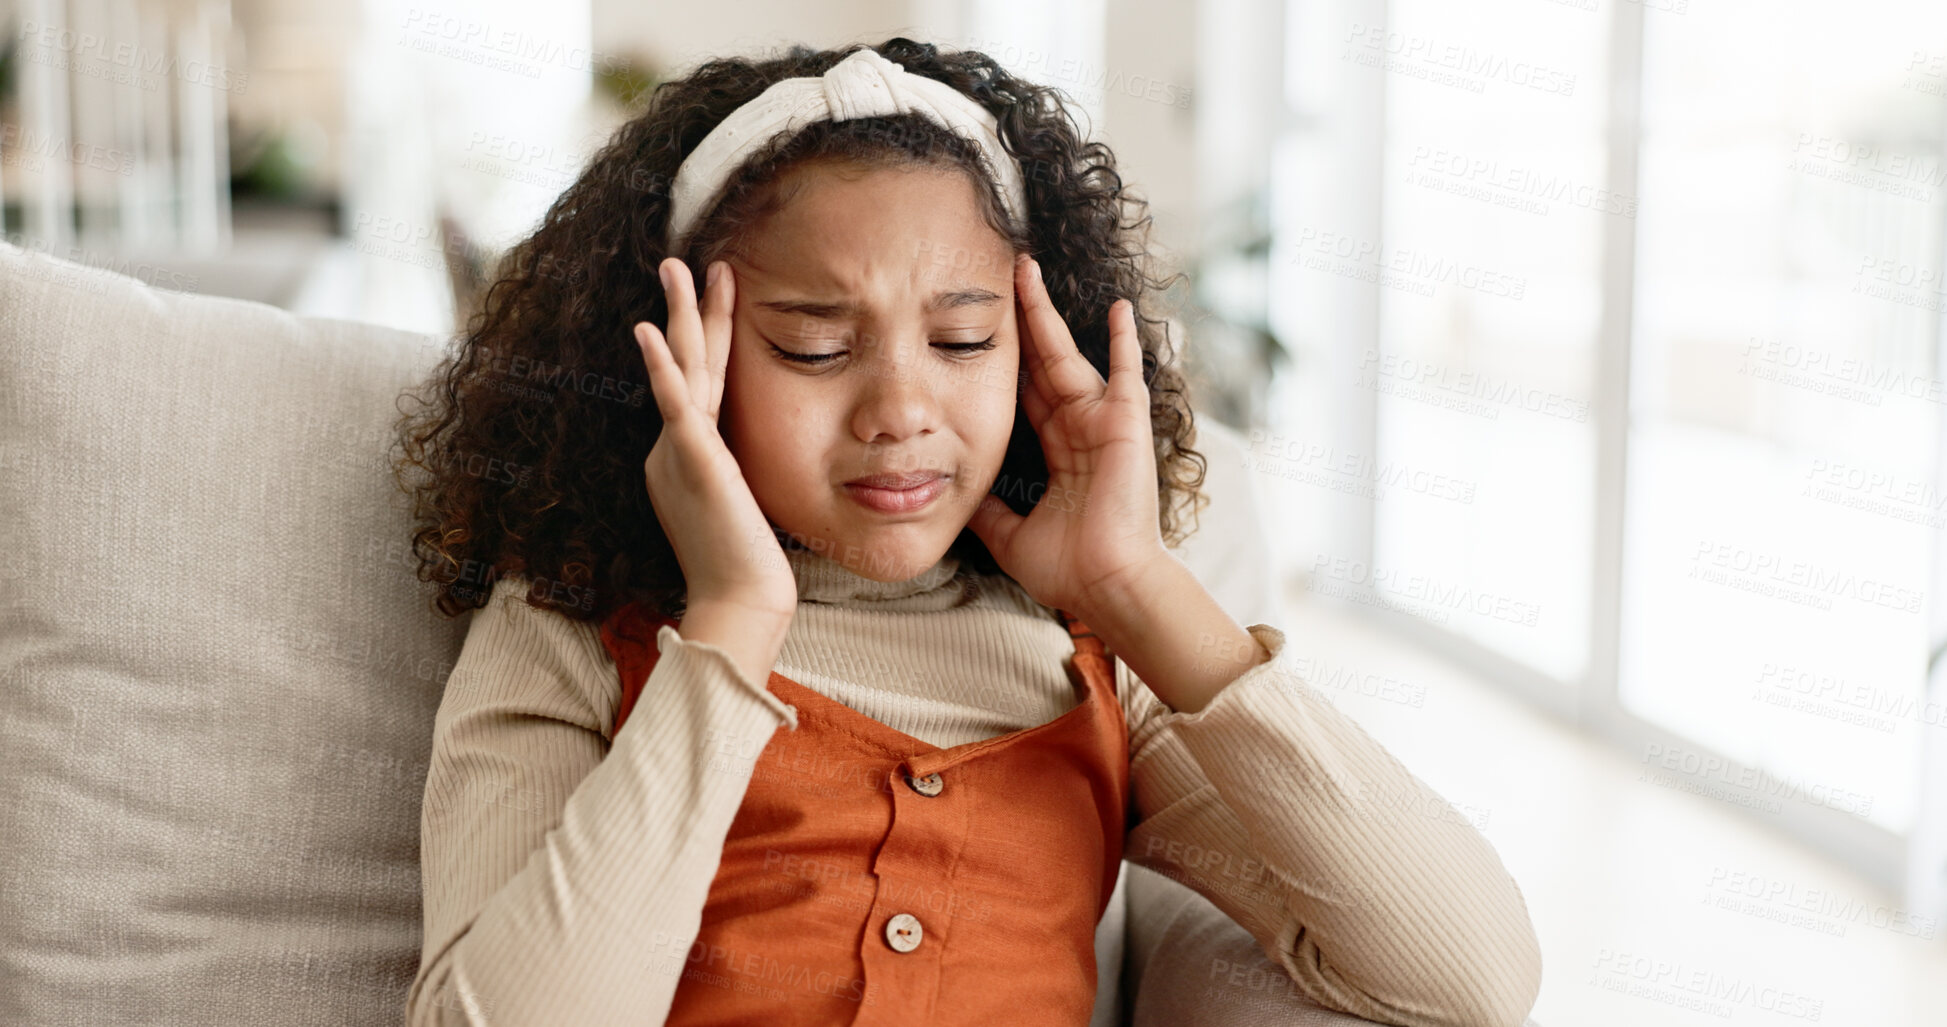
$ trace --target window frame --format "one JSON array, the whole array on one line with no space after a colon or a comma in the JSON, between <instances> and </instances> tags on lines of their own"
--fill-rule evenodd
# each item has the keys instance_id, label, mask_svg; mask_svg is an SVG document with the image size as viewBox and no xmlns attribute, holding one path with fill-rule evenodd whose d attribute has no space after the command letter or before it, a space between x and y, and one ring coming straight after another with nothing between
<instances>
[{"instance_id":1,"label":"window frame","mask_svg":"<svg viewBox=\"0 0 1947 1027\"><path fill-rule=\"evenodd\" d=\"M1595 436L1594 535L1587 670L1575 680L1559 680L1458 631L1383 604L1371 580L1347 584L1347 610L1484 680L1544 715L1596 737L1633 762L1646 763L1657 745L1721 761L1728 777L1758 776L1760 770L1625 708L1620 698L1633 331L1635 302L1636 219L1603 218L1600 239L1600 301L1593 372L1600 387L1589 390ZM1781 812L1762 812L1730 802L1721 805L1834 859L1890 892L1916 897L1929 889L1917 867L1947 861L1947 822L1933 824L1926 811L1947 797L1923 784L1915 838L1796 795L1783 799ZM1645 13L1642 3L1615 3L1607 7L1603 185L1614 195L1636 195L1642 136L1640 113ZM1356 95L1337 97L1369 118L1370 134L1342 155L1366 181L1382 182L1388 75L1348 76ZM1375 391L1346 390L1335 397L1338 433L1378 453L1378 400ZM1370 494L1350 499L1352 513L1335 529L1335 549L1374 566L1377 508ZM1378 285L1370 285L1361 300L1360 332L1346 334L1331 357L1343 359L1361 347L1378 344L1381 313ZM1380 238L1386 194L1383 186L1370 194L1339 197L1346 204L1362 204L1356 222ZM1301 135L1317 124L1285 96L1280 134ZM1355 5L1390 25L1394 5L1388 0L1368 0ZM1930 559L1934 587L1947 584L1947 553L1936 551ZM1947 741L1928 735L1928 766L1947 760ZM1933 638L1947 637L1947 604L1935 603ZM1305 590L1305 567L1290 567L1290 588ZM1287 0L1286 20L1300 22L1290 7L1310 0ZM1947 454L1947 418L1942 418L1942 453ZM1947 676L1937 665L1930 682ZM1944 334L1936 327L1936 352Z\"/></svg>"}]
</instances>

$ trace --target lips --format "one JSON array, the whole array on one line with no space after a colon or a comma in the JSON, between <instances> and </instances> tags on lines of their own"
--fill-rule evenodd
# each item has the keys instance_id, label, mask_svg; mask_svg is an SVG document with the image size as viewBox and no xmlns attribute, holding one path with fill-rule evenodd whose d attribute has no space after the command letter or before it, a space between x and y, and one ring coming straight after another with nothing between
<instances>
[{"instance_id":1,"label":"lips","mask_svg":"<svg viewBox=\"0 0 1947 1027\"><path fill-rule=\"evenodd\" d=\"M914 472L902 474L876 474L851 480L845 484L878 489L901 491L912 489L944 476L939 472Z\"/></svg>"},{"instance_id":2,"label":"lips","mask_svg":"<svg viewBox=\"0 0 1947 1027\"><path fill-rule=\"evenodd\" d=\"M916 512L927 506L944 491L946 478L941 472L914 472L901 474L877 474L859 478L845 484L845 491L863 507L884 514L904 514Z\"/></svg>"}]
</instances>

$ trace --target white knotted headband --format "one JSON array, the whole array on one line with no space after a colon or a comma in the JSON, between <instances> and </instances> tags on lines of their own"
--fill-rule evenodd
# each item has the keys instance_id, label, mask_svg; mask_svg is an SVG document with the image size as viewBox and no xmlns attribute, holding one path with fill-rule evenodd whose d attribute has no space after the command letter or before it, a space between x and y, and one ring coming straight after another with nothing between
<instances>
[{"instance_id":1,"label":"white knotted headband","mask_svg":"<svg viewBox=\"0 0 1947 1027\"><path fill-rule=\"evenodd\" d=\"M798 76L776 82L756 97L732 111L683 161L673 181L667 252L678 255L696 224L729 177L752 153L779 133L794 132L822 119L835 121L917 112L977 143L995 177L1009 217L1019 225L1027 205L1021 168L999 140L996 117L972 98L943 82L906 71L900 64L864 47L842 59L821 76Z\"/></svg>"}]
</instances>

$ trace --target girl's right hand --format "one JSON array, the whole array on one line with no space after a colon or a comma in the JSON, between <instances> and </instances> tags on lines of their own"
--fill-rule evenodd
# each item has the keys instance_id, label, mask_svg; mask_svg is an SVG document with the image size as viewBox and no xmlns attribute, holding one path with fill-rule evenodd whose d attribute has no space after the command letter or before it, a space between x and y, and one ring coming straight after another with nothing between
<instances>
[{"instance_id":1,"label":"girl's right hand","mask_svg":"<svg viewBox=\"0 0 1947 1027\"><path fill-rule=\"evenodd\" d=\"M634 326L664 425L645 461L645 477L653 508L685 576L688 608L722 607L761 615L774 614L786 622L796 613L797 584L775 535L718 428L718 416L730 350L734 288L731 267L721 260L712 265L715 282L706 286L700 312L690 271L681 259L671 257L659 266L669 309L668 337L648 320Z\"/></svg>"}]
</instances>

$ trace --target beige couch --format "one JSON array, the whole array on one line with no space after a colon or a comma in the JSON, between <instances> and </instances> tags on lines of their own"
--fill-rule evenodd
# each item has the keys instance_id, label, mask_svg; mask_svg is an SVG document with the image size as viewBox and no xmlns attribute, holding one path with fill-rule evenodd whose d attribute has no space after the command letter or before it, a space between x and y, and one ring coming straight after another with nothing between
<instances>
[{"instance_id":1,"label":"beige couch","mask_svg":"<svg viewBox=\"0 0 1947 1027\"><path fill-rule=\"evenodd\" d=\"M296 317L268 305L154 289L134 279L0 243L0 775L0 1024L323 1025L398 1024L420 954L419 808L435 709L467 624L434 615L408 561L406 516L384 470L395 398L438 359L438 340L355 323ZM1101 931L1102 993L1096 1024L1364 1024L1299 1002L1252 939L1199 894L1130 865ZM1242 622L1278 622L1273 586L1255 548L1263 537L1236 433L1208 424L1203 437L1216 502L1182 554Z\"/></svg>"}]
</instances>

